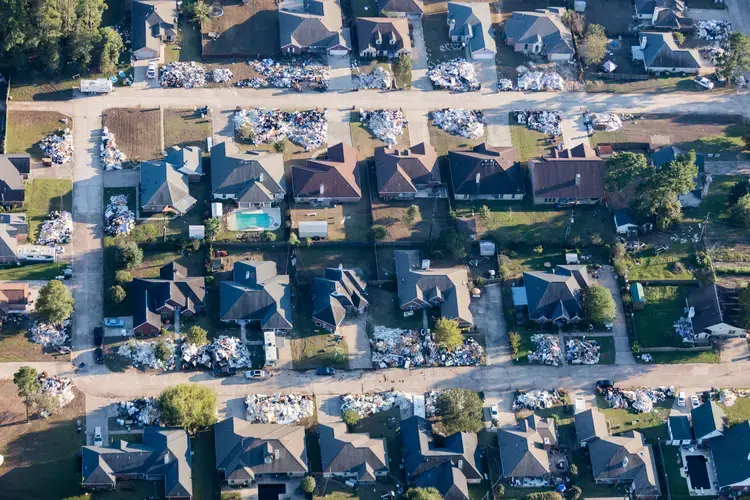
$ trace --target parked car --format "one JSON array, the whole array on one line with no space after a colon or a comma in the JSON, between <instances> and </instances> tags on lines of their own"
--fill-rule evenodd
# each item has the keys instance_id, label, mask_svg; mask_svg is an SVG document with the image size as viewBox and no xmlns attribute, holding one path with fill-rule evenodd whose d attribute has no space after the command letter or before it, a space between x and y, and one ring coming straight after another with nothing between
<instances>
[{"instance_id":1,"label":"parked car","mask_svg":"<svg viewBox=\"0 0 750 500\"><path fill-rule=\"evenodd\" d=\"M494 423L498 421L499 419L499 409L497 404L493 404L490 408L490 413L491 421Z\"/></svg>"},{"instance_id":2,"label":"parked car","mask_svg":"<svg viewBox=\"0 0 750 500\"><path fill-rule=\"evenodd\" d=\"M103 350L101 347L97 347L94 352L95 360L96 364L103 364L104 362L104 357Z\"/></svg>"},{"instance_id":3,"label":"parked car","mask_svg":"<svg viewBox=\"0 0 750 500\"><path fill-rule=\"evenodd\" d=\"M103 343L104 331L102 327L95 327L94 330L94 345L97 346L101 346Z\"/></svg>"},{"instance_id":4,"label":"parked car","mask_svg":"<svg viewBox=\"0 0 750 500\"><path fill-rule=\"evenodd\" d=\"M147 79L152 79L156 78L157 74L157 63L153 61L148 64L147 75Z\"/></svg>"},{"instance_id":5,"label":"parked car","mask_svg":"<svg viewBox=\"0 0 750 500\"><path fill-rule=\"evenodd\" d=\"M265 370L249 370L245 374L246 379L266 380L270 377L270 373Z\"/></svg>"},{"instance_id":6,"label":"parked car","mask_svg":"<svg viewBox=\"0 0 750 500\"><path fill-rule=\"evenodd\" d=\"M94 446L102 446L103 442L102 433L102 428L100 427L95 427L94 436Z\"/></svg>"},{"instance_id":7,"label":"parked car","mask_svg":"<svg viewBox=\"0 0 750 500\"><path fill-rule=\"evenodd\" d=\"M316 369L316 374L318 375L327 376L331 376L335 375L336 371L335 368L331 367L320 367Z\"/></svg>"},{"instance_id":8,"label":"parked car","mask_svg":"<svg viewBox=\"0 0 750 500\"><path fill-rule=\"evenodd\" d=\"M614 382L608 379L601 379L603 380L598 380L596 383L596 387L600 389L606 389L614 387Z\"/></svg>"},{"instance_id":9,"label":"parked car","mask_svg":"<svg viewBox=\"0 0 750 500\"><path fill-rule=\"evenodd\" d=\"M693 409L696 408L701 405L700 399L699 399L697 395L692 395L690 398L691 406Z\"/></svg>"},{"instance_id":10,"label":"parked car","mask_svg":"<svg viewBox=\"0 0 750 500\"><path fill-rule=\"evenodd\" d=\"M696 77L694 81L695 81L695 83L704 88L708 90L712 90L714 87L714 83L710 80L708 78L702 77Z\"/></svg>"},{"instance_id":11,"label":"parked car","mask_svg":"<svg viewBox=\"0 0 750 500\"><path fill-rule=\"evenodd\" d=\"M123 320L118 318L105 318L104 323L105 327L113 328L118 327L123 327L125 324Z\"/></svg>"},{"instance_id":12,"label":"parked car","mask_svg":"<svg viewBox=\"0 0 750 500\"><path fill-rule=\"evenodd\" d=\"M680 390L677 395L677 403L679 407L683 407L686 406L686 396L684 392Z\"/></svg>"},{"instance_id":13,"label":"parked car","mask_svg":"<svg viewBox=\"0 0 750 500\"><path fill-rule=\"evenodd\" d=\"M213 370L213 375L216 377L221 377L232 376L236 375L237 369L233 367L226 365L224 366L216 365Z\"/></svg>"}]
</instances>

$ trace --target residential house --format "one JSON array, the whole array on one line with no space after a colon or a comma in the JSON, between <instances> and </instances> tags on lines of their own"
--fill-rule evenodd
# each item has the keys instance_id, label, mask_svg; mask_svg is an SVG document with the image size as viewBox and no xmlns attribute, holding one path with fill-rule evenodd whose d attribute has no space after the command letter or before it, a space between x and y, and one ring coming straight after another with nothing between
<instances>
[{"instance_id":1,"label":"residential house","mask_svg":"<svg viewBox=\"0 0 750 500\"><path fill-rule=\"evenodd\" d=\"M688 315L691 321L694 333L699 340L705 337L716 337L720 338L744 336L745 330L726 323L719 299L719 286L715 284L712 284L692 289L688 295L687 299Z\"/></svg>"},{"instance_id":2,"label":"residential house","mask_svg":"<svg viewBox=\"0 0 750 500\"><path fill-rule=\"evenodd\" d=\"M402 55L410 56L412 48L408 22L405 18L373 17L357 17L356 24L359 56L364 58L387 57L391 59L397 58Z\"/></svg>"},{"instance_id":3,"label":"residential house","mask_svg":"<svg viewBox=\"0 0 750 500\"><path fill-rule=\"evenodd\" d=\"M557 431L554 420L539 417L533 414L518 421L517 427L497 429L497 437L500 459L500 474L505 479L525 479L548 478L553 472L549 451L558 444Z\"/></svg>"},{"instance_id":4,"label":"residential house","mask_svg":"<svg viewBox=\"0 0 750 500\"><path fill-rule=\"evenodd\" d=\"M118 481L133 480L164 481L164 499L169 500L188 500L192 498L192 454L189 438L185 430L177 428L145 427L142 436L142 444L134 444L119 439L109 446L83 446L81 459L82 467L82 487L92 490L115 490Z\"/></svg>"},{"instance_id":5,"label":"residential house","mask_svg":"<svg viewBox=\"0 0 750 500\"><path fill-rule=\"evenodd\" d=\"M711 440L723 435L726 429L724 420L725 414L723 410L713 401L706 401L699 406L691 410L691 416L694 435L699 444L705 441Z\"/></svg>"},{"instance_id":6,"label":"residential house","mask_svg":"<svg viewBox=\"0 0 750 500\"><path fill-rule=\"evenodd\" d=\"M344 481L351 479L361 483L370 483L387 476L389 472L387 451L385 438L371 438L369 434L363 433L348 433L346 425L342 421L332 424L319 424L318 429L319 440L321 455L321 466L323 477L328 478L335 478Z\"/></svg>"},{"instance_id":7,"label":"residential house","mask_svg":"<svg viewBox=\"0 0 750 500\"><path fill-rule=\"evenodd\" d=\"M24 180L28 178L30 171L30 155L12 154L0 155L0 206L7 208L11 208L21 206L25 199L25 191Z\"/></svg>"},{"instance_id":8,"label":"residential house","mask_svg":"<svg viewBox=\"0 0 750 500\"><path fill-rule=\"evenodd\" d=\"M524 284L523 288L518 287L514 290L514 305L521 306L525 304L528 309L529 320L539 323L576 323L583 318L582 293L590 284L590 280L586 267L582 265L557 265L553 273L534 271L523 273ZM515 295L520 295L517 300Z\"/></svg>"},{"instance_id":9,"label":"residential house","mask_svg":"<svg viewBox=\"0 0 750 500\"><path fill-rule=\"evenodd\" d=\"M588 409L575 413L574 421L577 441L581 447L585 447L590 442L600 436L607 435L608 429L606 419L603 413L602 414L596 406Z\"/></svg>"},{"instance_id":10,"label":"residential house","mask_svg":"<svg viewBox=\"0 0 750 500\"><path fill-rule=\"evenodd\" d=\"M604 185L605 163L586 142L572 148L560 150L553 148L549 157L529 160L529 173L531 180L534 204L558 204L562 205L579 204L592 204L599 203L604 197Z\"/></svg>"},{"instance_id":11,"label":"residential house","mask_svg":"<svg viewBox=\"0 0 750 500\"><path fill-rule=\"evenodd\" d=\"M693 28L693 20L687 16L687 3L683 0L634 0L636 18L657 29L661 29L675 31L681 31L688 30Z\"/></svg>"},{"instance_id":12,"label":"residential house","mask_svg":"<svg viewBox=\"0 0 750 500\"><path fill-rule=\"evenodd\" d=\"M227 418L214 425L216 468L222 483L231 486L242 486L269 482L277 484L285 479L300 478L308 473L308 459L306 451L304 426L275 424L254 424L238 418Z\"/></svg>"},{"instance_id":13,"label":"residential house","mask_svg":"<svg viewBox=\"0 0 750 500\"><path fill-rule=\"evenodd\" d=\"M736 494L750 490L750 451L750 421L746 420L733 426L725 431L724 435L711 440L710 446L719 490L723 492Z\"/></svg>"},{"instance_id":14,"label":"residential house","mask_svg":"<svg viewBox=\"0 0 750 500\"><path fill-rule=\"evenodd\" d=\"M284 164L283 155L279 153L274 153L250 151L246 153L228 153L226 147L226 143L220 143L211 148L211 187L213 199L231 200L241 208L268 206L283 201L287 188L284 172Z\"/></svg>"},{"instance_id":15,"label":"residential house","mask_svg":"<svg viewBox=\"0 0 750 500\"><path fill-rule=\"evenodd\" d=\"M174 316L189 317L202 312L205 307L205 296L206 290L204 277L189 277L185 267L172 261L159 269L159 278L134 278L131 284L131 294L133 306L133 330L136 335L158 335L165 321L173 320Z\"/></svg>"},{"instance_id":16,"label":"residential house","mask_svg":"<svg viewBox=\"0 0 750 500\"><path fill-rule=\"evenodd\" d=\"M447 198L447 192L441 178L437 152L435 148L422 142L407 149L387 149L383 147L376 148L374 152L375 168L378 186L378 194L380 198L387 199L395 198L400 199L431 198Z\"/></svg>"},{"instance_id":17,"label":"residential house","mask_svg":"<svg viewBox=\"0 0 750 500\"><path fill-rule=\"evenodd\" d=\"M196 204L197 200L189 194L188 175L179 172L175 166L164 161L149 161L140 163L140 191L139 196L142 212L155 213L163 212L184 215Z\"/></svg>"},{"instance_id":18,"label":"residential house","mask_svg":"<svg viewBox=\"0 0 750 500\"><path fill-rule=\"evenodd\" d=\"M681 206L692 208L699 206L702 200L708 193L709 188L712 181L712 175L705 172L705 158L703 154L696 154L695 159L695 164L698 169L698 174L695 180L695 188L688 193L679 197ZM677 159L679 155L684 153L680 149L674 146L667 146L655 151L651 155L651 163L656 168L660 168Z\"/></svg>"},{"instance_id":19,"label":"residential house","mask_svg":"<svg viewBox=\"0 0 750 500\"><path fill-rule=\"evenodd\" d=\"M19 261L18 250L18 244L27 241L28 229L25 213L2 213L0 216L0 263L15 263Z\"/></svg>"},{"instance_id":20,"label":"residential house","mask_svg":"<svg viewBox=\"0 0 750 500\"><path fill-rule=\"evenodd\" d=\"M639 228L635 222L629 209L624 208L622 209L614 210L613 215L615 228L618 235L627 235L632 232L637 232Z\"/></svg>"},{"instance_id":21,"label":"residential house","mask_svg":"<svg viewBox=\"0 0 750 500\"><path fill-rule=\"evenodd\" d=\"M401 422L402 462L408 484L420 487L436 487L445 500L469 500L468 484L478 484L484 479L478 465L478 458L480 451L477 446L478 441L476 434L459 432L447 436L433 435L431 422L424 418L416 415Z\"/></svg>"},{"instance_id":22,"label":"residential house","mask_svg":"<svg viewBox=\"0 0 750 500\"><path fill-rule=\"evenodd\" d=\"M258 325L262 330L268 330L284 332L292 329L293 323L291 305L291 292L288 275L278 275L276 263L271 261L241 261L235 263L233 269L233 281L223 281L219 283L220 297L219 317L223 321L234 322L240 324Z\"/></svg>"},{"instance_id":23,"label":"residential house","mask_svg":"<svg viewBox=\"0 0 750 500\"><path fill-rule=\"evenodd\" d=\"M311 282L311 289L313 309L312 319L315 325L334 332L345 318L346 314L362 314L370 304L365 297L367 285L362 270L358 268L346 269L340 266L335 268L325 268L324 277L314 277Z\"/></svg>"},{"instance_id":24,"label":"residential house","mask_svg":"<svg viewBox=\"0 0 750 500\"><path fill-rule=\"evenodd\" d=\"M524 198L526 192L517 148L511 147L492 147L485 143L475 146L471 151L449 151L448 156L451 175L451 181L454 195L457 200L520 200Z\"/></svg>"},{"instance_id":25,"label":"residential house","mask_svg":"<svg viewBox=\"0 0 750 500\"><path fill-rule=\"evenodd\" d=\"M420 21L424 12L424 6L422 0L376 0L380 16L387 17L404 17L414 21Z\"/></svg>"},{"instance_id":26,"label":"residential house","mask_svg":"<svg viewBox=\"0 0 750 500\"><path fill-rule=\"evenodd\" d=\"M361 200L362 194L359 182L359 172L357 150L351 146L343 143L339 143L328 148L326 158L311 159L292 165L291 172L294 200L298 203L334 203L357 202Z\"/></svg>"},{"instance_id":27,"label":"residential house","mask_svg":"<svg viewBox=\"0 0 750 500\"><path fill-rule=\"evenodd\" d=\"M180 147L178 146L172 146L167 152L165 159L166 163L171 164L180 173L187 175L189 183L199 182L204 174L202 163L202 151L199 147L193 146Z\"/></svg>"},{"instance_id":28,"label":"residential house","mask_svg":"<svg viewBox=\"0 0 750 500\"><path fill-rule=\"evenodd\" d=\"M177 17L177 3L173 0L133 0L131 4L131 46L134 57L139 60L161 58L163 50L163 44L176 41L177 37L176 21Z\"/></svg>"},{"instance_id":29,"label":"residential house","mask_svg":"<svg viewBox=\"0 0 750 500\"><path fill-rule=\"evenodd\" d=\"M676 446L690 445L694 440L693 433L689 417L686 415L675 415L668 418L668 426L669 438L666 442L666 444Z\"/></svg>"},{"instance_id":30,"label":"residential house","mask_svg":"<svg viewBox=\"0 0 750 500\"><path fill-rule=\"evenodd\" d=\"M562 7L551 7L547 9L539 9L532 11L516 11L512 13L512 17L505 22L505 38L506 44L514 47L514 51L529 54L536 54L545 55L549 61L570 61L575 54L572 35L569 29L562 21L561 17L566 9Z\"/></svg>"},{"instance_id":31,"label":"residential house","mask_svg":"<svg viewBox=\"0 0 750 500\"><path fill-rule=\"evenodd\" d=\"M348 55L351 49L348 30L344 32L340 4L334 0L303 0L303 11L292 11L281 8L278 13L281 50L282 53L293 54L315 53L331 55Z\"/></svg>"},{"instance_id":32,"label":"residential house","mask_svg":"<svg viewBox=\"0 0 750 500\"><path fill-rule=\"evenodd\" d=\"M0 317L5 317L12 314L21 314L25 315L28 311L31 296L28 283L21 283L5 282L0 284Z\"/></svg>"},{"instance_id":33,"label":"residential house","mask_svg":"<svg viewBox=\"0 0 750 500\"><path fill-rule=\"evenodd\" d=\"M448 15L449 37L453 43L462 43L468 46L468 53L472 59L494 59L497 52L492 21L492 16L489 3L468 3L448 2Z\"/></svg>"},{"instance_id":34,"label":"residential house","mask_svg":"<svg viewBox=\"0 0 750 500\"><path fill-rule=\"evenodd\" d=\"M470 328L474 326L473 315L469 308L470 301L468 272L465 267L439 268L430 268L430 260L421 260L419 250L394 250L394 256L398 293L401 310L419 310L425 308L439 307L442 317L457 320L462 328Z\"/></svg>"},{"instance_id":35,"label":"residential house","mask_svg":"<svg viewBox=\"0 0 750 500\"><path fill-rule=\"evenodd\" d=\"M676 43L672 32L641 32L639 36L640 44L631 47L632 60L637 61L643 61L645 70L652 73L686 73L702 75L712 71L713 67L702 60L699 51L695 49L679 48Z\"/></svg>"}]
</instances>

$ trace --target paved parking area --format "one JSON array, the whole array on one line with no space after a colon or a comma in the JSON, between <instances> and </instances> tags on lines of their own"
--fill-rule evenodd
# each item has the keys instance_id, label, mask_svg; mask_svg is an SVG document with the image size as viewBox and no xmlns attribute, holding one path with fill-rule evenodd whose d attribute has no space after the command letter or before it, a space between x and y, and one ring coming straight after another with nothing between
<instances>
[{"instance_id":1,"label":"paved parking area","mask_svg":"<svg viewBox=\"0 0 750 500\"><path fill-rule=\"evenodd\" d=\"M507 328L502 306L501 290L500 286L488 286L483 289L484 293L480 299L472 300L470 307L478 330L485 335L486 353L486 365L511 364L507 335Z\"/></svg>"},{"instance_id":2,"label":"paved parking area","mask_svg":"<svg viewBox=\"0 0 750 500\"><path fill-rule=\"evenodd\" d=\"M344 324L339 327L338 332L346 341L348 348L348 361L349 369L370 369L373 367L372 363L371 348L366 330L366 315L363 314L357 317L345 320Z\"/></svg>"},{"instance_id":3,"label":"paved parking area","mask_svg":"<svg viewBox=\"0 0 750 500\"><path fill-rule=\"evenodd\" d=\"M412 89L424 91L433 90L427 74L428 68L427 52L424 37L423 26L421 20L410 20L412 31Z\"/></svg>"},{"instance_id":4,"label":"paved parking area","mask_svg":"<svg viewBox=\"0 0 750 500\"><path fill-rule=\"evenodd\" d=\"M329 90L335 91L348 90L353 89L351 70L350 56L329 56L328 60L330 67L330 73Z\"/></svg>"}]
</instances>

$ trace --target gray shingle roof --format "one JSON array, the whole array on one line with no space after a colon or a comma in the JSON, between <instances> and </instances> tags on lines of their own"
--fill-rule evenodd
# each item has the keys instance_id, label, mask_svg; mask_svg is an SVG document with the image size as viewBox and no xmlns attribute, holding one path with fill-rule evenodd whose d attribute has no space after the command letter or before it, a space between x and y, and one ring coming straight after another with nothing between
<instances>
[{"instance_id":1,"label":"gray shingle roof","mask_svg":"<svg viewBox=\"0 0 750 500\"><path fill-rule=\"evenodd\" d=\"M366 283L361 269L326 268L324 277L315 277L311 282L311 288L313 307L313 320L319 320L337 327L344 320L346 313L346 307L353 307L359 309L366 308L369 304L365 297L366 293Z\"/></svg>"},{"instance_id":2,"label":"gray shingle roof","mask_svg":"<svg viewBox=\"0 0 750 500\"><path fill-rule=\"evenodd\" d=\"M495 40L492 31L492 17L489 3L468 3L448 2L448 19L454 21L453 29L449 29L449 37L455 36L462 37L469 36L469 48L472 53L484 49L488 50L494 53L497 52Z\"/></svg>"},{"instance_id":3,"label":"gray shingle roof","mask_svg":"<svg viewBox=\"0 0 750 500\"><path fill-rule=\"evenodd\" d=\"M593 439L597 437L606 437L608 434L608 430L605 416L600 412L598 408L592 408L575 414L574 418L576 434L577 439L579 443Z\"/></svg>"},{"instance_id":4,"label":"gray shingle roof","mask_svg":"<svg viewBox=\"0 0 750 500\"><path fill-rule=\"evenodd\" d=\"M670 439L682 441L683 440L693 440L694 438L689 418L685 415L679 415L675 416L670 416L668 420L668 425L670 433Z\"/></svg>"},{"instance_id":5,"label":"gray shingle roof","mask_svg":"<svg viewBox=\"0 0 750 500\"><path fill-rule=\"evenodd\" d=\"M169 0L134 0L131 5L131 26L132 50L136 51L142 48L149 48L159 53L161 41L156 34L167 34L176 35L174 28L174 13L176 9L176 2Z\"/></svg>"},{"instance_id":6,"label":"gray shingle roof","mask_svg":"<svg viewBox=\"0 0 750 500\"><path fill-rule=\"evenodd\" d=\"M677 70L684 69L697 69L703 66L698 51L694 49L682 49L678 47L671 32L667 33L663 32L640 32L640 39L645 38L646 42L645 48L641 49L645 66L657 68L673 68Z\"/></svg>"},{"instance_id":7,"label":"gray shingle roof","mask_svg":"<svg viewBox=\"0 0 750 500\"><path fill-rule=\"evenodd\" d=\"M268 261L244 261L234 263L234 281L220 281L220 318L225 321L258 321L261 328L272 329L291 329L293 324L291 305L291 294L288 275L277 275L276 263Z\"/></svg>"},{"instance_id":8,"label":"gray shingle roof","mask_svg":"<svg viewBox=\"0 0 750 500\"><path fill-rule=\"evenodd\" d=\"M510 147L491 147L485 143L476 146L470 151L449 151L448 156L454 193L464 195L512 195L525 194L525 190L521 166L518 162L518 152L516 148Z\"/></svg>"},{"instance_id":9,"label":"gray shingle roof","mask_svg":"<svg viewBox=\"0 0 750 500\"><path fill-rule=\"evenodd\" d=\"M255 203L269 202L273 197L286 194L286 183L284 173L283 154L260 152L237 153L231 154L227 152L225 143L219 143L211 149L211 187L213 195L234 195L238 202Z\"/></svg>"},{"instance_id":10,"label":"gray shingle roof","mask_svg":"<svg viewBox=\"0 0 750 500\"><path fill-rule=\"evenodd\" d=\"M133 323L134 327L147 323L159 328L162 326L161 317L157 311L169 301L173 301L181 305L182 309L195 313L197 308L205 306L205 277L187 277L184 267L170 263L161 268L159 278L153 279L135 278L131 284L131 292L133 304Z\"/></svg>"},{"instance_id":11,"label":"gray shingle roof","mask_svg":"<svg viewBox=\"0 0 750 500\"><path fill-rule=\"evenodd\" d=\"M548 54L574 54L573 39L569 29L562 22L556 8L531 11L513 12L511 19L505 21L505 37L514 43L527 44L542 42Z\"/></svg>"},{"instance_id":12,"label":"gray shingle roof","mask_svg":"<svg viewBox=\"0 0 750 500\"><path fill-rule=\"evenodd\" d=\"M581 303L581 287L573 275L556 274L535 271L523 273L524 282L528 303L529 318L535 320L543 318L553 321L560 319L570 320L576 317L583 318L583 311Z\"/></svg>"},{"instance_id":13,"label":"gray shingle roof","mask_svg":"<svg viewBox=\"0 0 750 500\"><path fill-rule=\"evenodd\" d=\"M279 10L279 27L281 48L290 45L300 48L319 47L331 48L337 46L349 48L349 44L342 32L342 21L340 8L333 0L304 0L304 12Z\"/></svg>"},{"instance_id":14,"label":"gray shingle roof","mask_svg":"<svg viewBox=\"0 0 750 500\"><path fill-rule=\"evenodd\" d=\"M653 452L651 445L646 444L642 434L635 431L629 431L621 435L601 437L592 441L588 444L594 478L598 481L614 482L615 481L632 482L636 496L656 496L660 494L660 489Z\"/></svg>"},{"instance_id":15,"label":"gray shingle roof","mask_svg":"<svg viewBox=\"0 0 750 500\"><path fill-rule=\"evenodd\" d=\"M696 439L702 439L713 432L717 431L724 432L724 423L723 419L725 415L723 411L717 404L712 401L708 401L691 410L693 428Z\"/></svg>"},{"instance_id":16,"label":"gray shingle roof","mask_svg":"<svg viewBox=\"0 0 750 500\"><path fill-rule=\"evenodd\" d=\"M188 180L187 175L177 171L175 167L163 161L148 161L140 163L140 202L142 207L151 205L172 207L181 212L185 212L196 203L196 199L189 195Z\"/></svg>"},{"instance_id":17,"label":"gray shingle roof","mask_svg":"<svg viewBox=\"0 0 750 500\"><path fill-rule=\"evenodd\" d=\"M498 429L497 434L502 474L503 478L541 477L551 472L548 454L544 447L546 438L550 446L558 444L554 424L540 418L535 415L531 415L525 419L520 420L516 428L504 428Z\"/></svg>"},{"instance_id":18,"label":"gray shingle roof","mask_svg":"<svg viewBox=\"0 0 750 500\"><path fill-rule=\"evenodd\" d=\"M712 284L693 289L688 295L687 300L688 306L693 308L695 313L692 319L693 329L696 334L702 332L706 329L724 322L716 284Z\"/></svg>"},{"instance_id":19,"label":"gray shingle roof","mask_svg":"<svg viewBox=\"0 0 750 500\"><path fill-rule=\"evenodd\" d=\"M178 146L173 146L167 151L166 162L175 166L178 171L184 174L191 175L203 175L203 171L201 155L202 152L200 148L195 146L188 146L183 148Z\"/></svg>"},{"instance_id":20,"label":"gray shingle roof","mask_svg":"<svg viewBox=\"0 0 750 500\"><path fill-rule=\"evenodd\" d=\"M725 435L711 441L711 450L718 481L720 487L727 487L739 483L746 483L750 476L750 461L748 457L750 453L750 420L735 425L726 431Z\"/></svg>"},{"instance_id":21,"label":"gray shingle roof","mask_svg":"<svg viewBox=\"0 0 750 500\"><path fill-rule=\"evenodd\" d=\"M370 17L358 17L356 21L358 48L360 52L368 48L379 50L386 50L394 52L404 49L411 51L412 47L409 31L408 21L404 18ZM393 40L393 45L389 42ZM381 43L377 44L378 39Z\"/></svg>"},{"instance_id":22,"label":"gray shingle roof","mask_svg":"<svg viewBox=\"0 0 750 500\"><path fill-rule=\"evenodd\" d=\"M27 155L0 155L0 204L13 202L22 203L25 196L23 175L28 175L30 168L30 157Z\"/></svg>"},{"instance_id":23,"label":"gray shingle roof","mask_svg":"<svg viewBox=\"0 0 750 500\"><path fill-rule=\"evenodd\" d=\"M415 486L420 487L435 487L442 496L444 500L469 500L469 495L468 484L465 476L461 470L447 460L439 465L417 476L414 482Z\"/></svg>"},{"instance_id":24,"label":"gray shingle roof","mask_svg":"<svg viewBox=\"0 0 750 500\"><path fill-rule=\"evenodd\" d=\"M319 425L319 438L321 453L321 464L323 472L341 473L346 472L357 472L359 481L375 481L375 473L388 471L388 462L385 438L371 438L369 434L361 433L347 433L346 424L340 422L332 425Z\"/></svg>"}]
</instances>

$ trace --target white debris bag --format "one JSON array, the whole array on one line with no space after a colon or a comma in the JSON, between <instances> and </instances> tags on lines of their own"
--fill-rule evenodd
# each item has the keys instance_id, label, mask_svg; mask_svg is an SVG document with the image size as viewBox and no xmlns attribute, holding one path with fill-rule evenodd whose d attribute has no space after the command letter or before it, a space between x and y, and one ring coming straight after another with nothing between
<instances>
[{"instance_id":1,"label":"white debris bag","mask_svg":"<svg viewBox=\"0 0 750 500\"><path fill-rule=\"evenodd\" d=\"M360 110L360 119L363 124L369 130L380 140L387 143L392 146L395 145L403 134L408 122L404 114L401 110L387 110L382 109L378 110Z\"/></svg>"},{"instance_id":2,"label":"white debris bag","mask_svg":"<svg viewBox=\"0 0 750 500\"><path fill-rule=\"evenodd\" d=\"M459 109L446 108L441 110L431 112L430 115L435 125L449 133L471 139L478 138L484 135L483 113L479 110Z\"/></svg>"},{"instance_id":3,"label":"white debris bag","mask_svg":"<svg viewBox=\"0 0 750 500\"><path fill-rule=\"evenodd\" d=\"M303 147L307 151L318 149L327 143L327 110L310 110L290 112L267 108L251 108L249 109L240 109L235 112L233 120L236 131L248 132L253 144L267 143L272 144L287 138L293 143Z\"/></svg>"},{"instance_id":4,"label":"white debris bag","mask_svg":"<svg viewBox=\"0 0 750 500\"><path fill-rule=\"evenodd\" d=\"M315 409L314 399L313 395L297 394L278 394L274 395L250 394L245 398L246 410L246 420L252 423L273 423L290 425L299 423L312 417Z\"/></svg>"}]
</instances>

